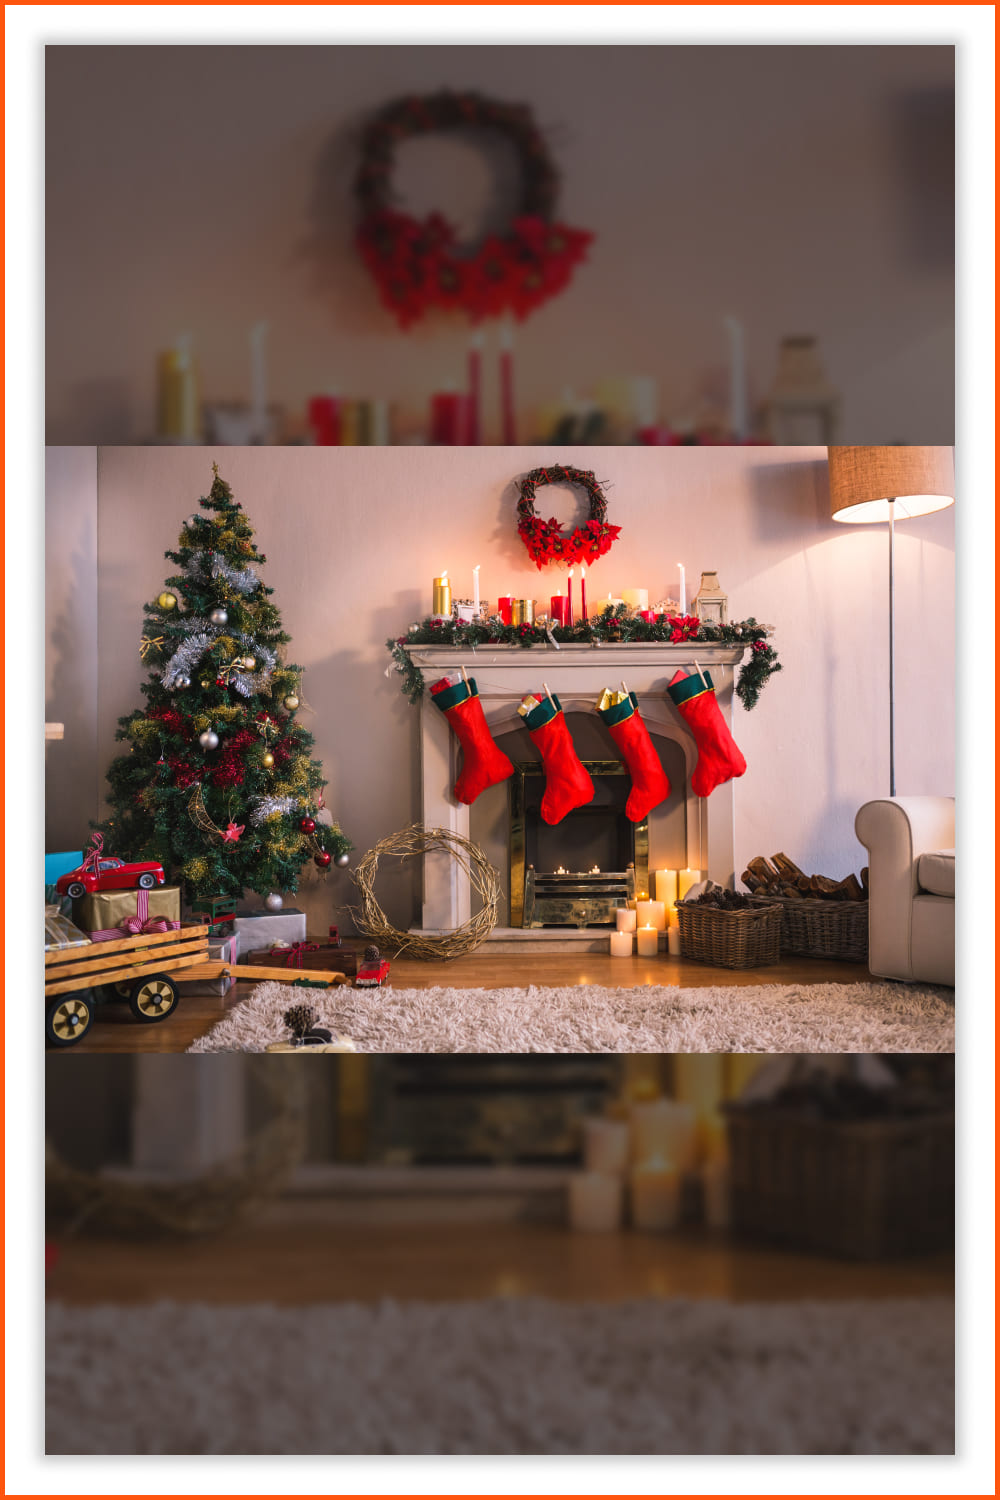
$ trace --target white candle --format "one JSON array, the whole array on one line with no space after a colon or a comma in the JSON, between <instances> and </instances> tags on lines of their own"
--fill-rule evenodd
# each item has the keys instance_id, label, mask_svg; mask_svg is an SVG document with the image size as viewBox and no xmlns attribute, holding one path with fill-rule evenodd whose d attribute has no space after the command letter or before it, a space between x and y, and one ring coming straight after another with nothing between
<instances>
[{"instance_id":1,"label":"white candle","mask_svg":"<svg viewBox=\"0 0 1000 1500\"><path fill-rule=\"evenodd\" d=\"M674 924L667 929L667 942L668 952L670 956L678 957L682 956L681 941L681 935L679 925Z\"/></svg>"},{"instance_id":2,"label":"white candle","mask_svg":"<svg viewBox=\"0 0 1000 1500\"><path fill-rule=\"evenodd\" d=\"M474 613L477 618L480 613L480 565L476 565L473 571L474 581Z\"/></svg>"},{"instance_id":3,"label":"white candle","mask_svg":"<svg viewBox=\"0 0 1000 1500\"><path fill-rule=\"evenodd\" d=\"M641 1230L657 1231L675 1228L680 1218L680 1175L678 1169L660 1155L633 1168L630 1176L631 1196L631 1216L634 1227Z\"/></svg>"},{"instance_id":4,"label":"white candle","mask_svg":"<svg viewBox=\"0 0 1000 1500\"><path fill-rule=\"evenodd\" d=\"M701 871L688 868L678 872L678 899L683 900L691 887L700 882L702 878Z\"/></svg>"},{"instance_id":5,"label":"white candle","mask_svg":"<svg viewBox=\"0 0 1000 1500\"><path fill-rule=\"evenodd\" d=\"M638 927L637 934L638 953L640 957L655 957L658 950L658 930L652 925Z\"/></svg>"},{"instance_id":6,"label":"white candle","mask_svg":"<svg viewBox=\"0 0 1000 1500\"><path fill-rule=\"evenodd\" d=\"M651 926L660 932L666 928L665 910L664 903L659 900L639 900L636 906L638 926Z\"/></svg>"},{"instance_id":7,"label":"white candle","mask_svg":"<svg viewBox=\"0 0 1000 1500\"><path fill-rule=\"evenodd\" d=\"M610 934L610 952L611 956L620 958L633 956L633 932L619 930Z\"/></svg>"},{"instance_id":8,"label":"white candle","mask_svg":"<svg viewBox=\"0 0 1000 1500\"><path fill-rule=\"evenodd\" d=\"M574 1230L589 1232L610 1232L619 1228L622 1220L623 1180L617 1175L593 1172L582 1172L572 1175L569 1184L569 1222Z\"/></svg>"},{"instance_id":9,"label":"white candle","mask_svg":"<svg viewBox=\"0 0 1000 1500\"><path fill-rule=\"evenodd\" d=\"M710 1228L718 1230L728 1229L730 1222L730 1171L728 1162L725 1157L720 1155L708 1160L702 1168L702 1187L705 1223Z\"/></svg>"},{"instance_id":10,"label":"white candle","mask_svg":"<svg viewBox=\"0 0 1000 1500\"><path fill-rule=\"evenodd\" d=\"M648 591L644 589L623 589L622 594L622 600L634 610L645 610L649 609L648 598Z\"/></svg>"},{"instance_id":11,"label":"white candle","mask_svg":"<svg viewBox=\"0 0 1000 1500\"><path fill-rule=\"evenodd\" d=\"M590 1117L583 1120L584 1165L587 1173L614 1174L624 1174L628 1167L630 1133L627 1120L608 1120L602 1117Z\"/></svg>"},{"instance_id":12,"label":"white candle","mask_svg":"<svg viewBox=\"0 0 1000 1500\"><path fill-rule=\"evenodd\" d=\"M655 871L655 881L656 899L664 904L665 920L667 928L676 923L677 919L674 907L677 897L677 871L664 869Z\"/></svg>"},{"instance_id":13,"label":"white candle","mask_svg":"<svg viewBox=\"0 0 1000 1500\"><path fill-rule=\"evenodd\" d=\"M630 933L635 931L637 926L636 913L634 909L624 908L616 908L616 926L619 933Z\"/></svg>"},{"instance_id":14,"label":"white candle","mask_svg":"<svg viewBox=\"0 0 1000 1500\"><path fill-rule=\"evenodd\" d=\"M748 411L744 333L743 326L734 316L727 316L724 320L730 338L730 434L732 439L738 442L746 438L748 431Z\"/></svg>"},{"instance_id":15,"label":"white candle","mask_svg":"<svg viewBox=\"0 0 1000 1500\"><path fill-rule=\"evenodd\" d=\"M692 1106L669 1099L658 1099L633 1102L629 1112L632 1131L632 1157L635 1162L644 1162L654 1157L661 1157L674 1163L683 1170L694 1164L696 1137L695 1113Z\"/></svg>"},{"instance_id":16,"label":"white candle","mask_svg":"<svg viewBox=\"0 0 1000 1500\"><path fill-rule=\"evenodd\" d=\"M683 564L678 564L679 572L679 612L682 616L687 614L686 573L685 568Z\"/></svg>"}]
</instances>

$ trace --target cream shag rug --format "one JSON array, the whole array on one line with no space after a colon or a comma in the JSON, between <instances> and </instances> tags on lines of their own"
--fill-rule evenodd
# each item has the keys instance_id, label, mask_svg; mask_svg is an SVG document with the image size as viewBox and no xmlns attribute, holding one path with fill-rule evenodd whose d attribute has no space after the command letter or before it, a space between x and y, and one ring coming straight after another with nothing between
<instances>
[{"instance_id":1,"label":"cream shag rug","mask_svg":"<svg viewBox=\"0 0 1000 1500\"><path fill-rule=\"evenodd\" d=\"M321 1024L352 1039L359 1051L370 1053L460 1053L837 1052L949 1052L954 1050L954 1002L952 990L879 981L847 984L608 988L597 986L478 989L428 988L298 990L274 981L263 982L218 1025L188 1049L195 1053L230 1051L258 1052L288 1035L281 1016L290 1005L306 998L321 1015Z\"/></svg>"},{"instance_id":2,"label":"cream shag rug","mask_svg":"<svg viewBox=\"0 0 1000 1500\"><path fill-rule=\"evenodd\" d=\"M953 1303L944 1299L770 1304L680 1300L572 1305L538 1298L473 1302L348 1304L305 1307L176 1305L80 1307L50 1304L47 1320L47 1453L52 1454L950 1454L954 1446Z\"/></svg>"}]
</instances>

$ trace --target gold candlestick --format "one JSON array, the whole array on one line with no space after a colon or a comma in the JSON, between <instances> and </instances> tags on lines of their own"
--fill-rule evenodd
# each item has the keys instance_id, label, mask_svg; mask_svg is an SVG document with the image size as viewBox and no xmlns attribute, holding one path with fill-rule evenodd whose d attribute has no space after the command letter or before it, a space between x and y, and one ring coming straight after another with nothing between
<instances>
[{"instance_id":1,"label":"gold candlestick","mask_svg":"<svg viewBox=\"0 0 1000 1500\"><path fill-rule=\"evenodd\" d=\"M432 605L432 615L439 617L450 617L452 613L452 591L446 570L441 576L433 578Z\"/></svg>"}]
</instances>

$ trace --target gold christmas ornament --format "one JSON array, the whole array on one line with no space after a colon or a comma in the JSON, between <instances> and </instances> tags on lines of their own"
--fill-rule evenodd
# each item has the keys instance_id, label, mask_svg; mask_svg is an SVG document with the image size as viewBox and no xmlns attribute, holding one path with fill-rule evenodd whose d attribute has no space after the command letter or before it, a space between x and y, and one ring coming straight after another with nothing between
<instances>
[{"instance_id":1,"label":"gold christmas ornament","mask_svg":"<svg viewBox=\"0 0 1000 1500\"><path fill-rule=\"evenodd\" d=\"M266 751L262 759L264 766L269 768L274 765L274 756L270 751Z\"/></svg>"},{"instance_id":2,"label":"gold christmas ornament","mask_svg":"<svg viewBox=\"0 0 1000 1500\"><path fill-rule=\"evenodd\" d=\"M288 711L293 712L299 707L300 699L294 694L290 694L283 699L283 705Z\"/></svg>"},{"instance_id":3,"label":"gold christmas ornament","mask_svg":"<svg viewBox=\"0 0 1000 1500\"><path fill-rule=\"evenodd\" d=\"M177 605L177 597L171 592L165 590L159 594L156 601L159 608L165 612L173 611Z\"/></svg>"},{"instance_id":4,"label":"gold christmas ornament","mask_svg":"<svg viewBox=\"0 0 1000 1500\"><path fill-rule=\"evenodd\" d=\"M256 659L252 656L248 655L242 659L243 668L247 671L253 671L256 666Z\"/></svg>"}]
</instances>

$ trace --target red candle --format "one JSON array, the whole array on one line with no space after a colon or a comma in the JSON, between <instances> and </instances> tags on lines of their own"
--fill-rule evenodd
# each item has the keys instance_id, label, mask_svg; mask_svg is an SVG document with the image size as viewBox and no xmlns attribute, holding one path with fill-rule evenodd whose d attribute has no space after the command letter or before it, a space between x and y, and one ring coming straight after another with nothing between
<instances>
[{"instance_id":1,"label":"red candle","mask_svg":"<svg viewBox=\"0 0 1000 1500\"><path fill-rule=\"evenodd\" d=\"M475 331L470 338L468 361L469 407L468 420L468 442L472 445L480 445L482 441L481 424L481 367L483 340L482 331Z\"/></svg>"},{"instance_id":2,"label":"red candle","mask_svg":"<svg viewBox=\"0 0 1000 1500\"><path fill-rule=\"evenodd\" d=\"M502 415L502 444L506 446L516 445L516 430L514 404L513 349L513 334L512 325L508 317L501 326L500 335L501 350L500 357L500 368Z\"/></svg>"},{"instance_id":3,"label":"red candle","mask_svg":"<svg viewBox=\"0 0 1000 1500\"><path fill-rule=\"evenodd\" d=\"M639 613L639 617L650 624L655 623L656 617L655 612L651 610L641 610Z\"/></svg>"},{"instance_id":4,"label":"red candle","mask_svg":"<svg viewBox=\"0 0 1000 1500\"><path fill-rule=\"evenodd\" d=\"M432 395L431 404L431 426L430 441L432 445L453 446L465 445L469 439L470 397L463 393L443 392Z\"/></svg>"},{"instance_id":5,"label":"red candle","mask_svg":"<svg viewBox=\"0 0 1000 1500\"><path fill-rule=\"evenodd\" d=\"M339 445L341 434L341 415L339 398L329 395L312 397L308 402L307 415L308 424L313 436L314 445L325 446Z\"/></svg>"},{"instance_id":6,"label":"red candle","mask_svg":"<svg viewBox=\"0 0 1000 1500\"><path fill-rule=\"evenodd\" d=\"M555 596L551 596L550 603L550 612L553 622L561 625L565 624L566 616L566 599L560 594Z\"/></svg>"},{"instance_id":7,"label":"red candle","mask_svg":"<svg viewBox=\"0 0 1000 1500\"><path fill-rule=\"evenodd\" d=\"M581 565L581 618L585 624L588 620L587 596L586 591L586 569L585 565Z\"/></svg>"},{"instance_id":8,"label":"red candle","mask_svg":"<svg viewBox=\"0 0 1000 1500\"><path fill-rule=\"evenodd\" d=\"M573 569L569 569L567 592L565 623L568 627L572 627L574 622L572 588L573 578Z\"/></svg>"},{"instance_id":9,"label":"red candle","mask_svg":"<svg viewBox=\"0 0 1000 1500\"><path fill-rule=\"evenodd\" d=\"M512 621L512 596L500 596L498 599L498 612L504 625L510 625Z\"/></svg>"}]
</instances>

